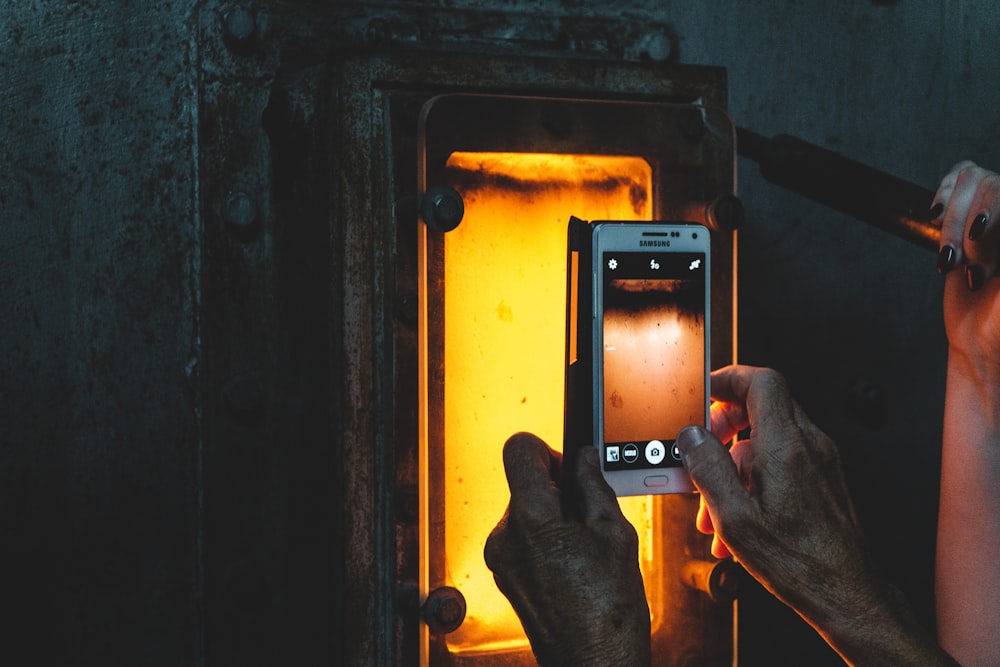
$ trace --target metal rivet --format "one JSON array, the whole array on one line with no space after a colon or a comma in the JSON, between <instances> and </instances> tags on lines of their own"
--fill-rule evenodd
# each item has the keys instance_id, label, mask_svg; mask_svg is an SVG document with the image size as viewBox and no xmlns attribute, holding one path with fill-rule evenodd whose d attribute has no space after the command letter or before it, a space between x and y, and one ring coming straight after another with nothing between
<instances>
[{"instance_id":1,"label":"metal rivet","mask_svg":"<svg viewBox=\"0 0 1000 667\"><path fill-rule=\"evenodd\" d=\"M421 201L420 212L423 219L428 226L439 232L448 232L457 227L464 215L464 203L460 194L449 186L435 186L428 189Z\"/></svg>"},{"instance_id":2,"label":"metal rivet","mask_svg":"<svg viewBox=\"0 0 1000 667\"><path fill-rule=\"evenodd\" d=\"M670 60L674 50L674 46L673 41L670 36L661 30L657 29L652 29L640 36L636 43L639 52L642 57L657 63L664 63Z\"/></svg>"},{"instance_id":3,"label":"metal rivet","mask_svg":"<svg viewBox=\"0 0 1000 667\"><path fill-rule=\"evenodd\" d=\"M223 204L222 215L227 224L238 230L247 230L254 226L258 218L258 211L255 201L244 191L233 191L227 195Z\"/></svg>"},{"instance_id":4,"label":"metal rivet","mask_svg":"<svg viewBox=\"0 0 1000 667\"><path fill-rule=\"evenodd\" d=\"M735 195L723 195L714 201L711 207L710 218L713 223L715 228L724 231L733 231L741 226L745 217L745 211L741 201Z\"/></svg>"},{"instance_id":5,"label":"metal rivet","mask_svg":"<svg viewBox=\"0 0 1000 667\"><path fill-rule=\"evenodd\" d=\"M223 32L225 41L231 46L244 47L252 43L256 35L257 26L254 14L244 7L234 7L225 13L223 17Z\"/></svg>"},{"instance_id":6,"label":"metal rivet","mask_svg":"<svg viewBox=\"0 0 1000 667\"><path fill-rule=\"evenodd\" d=\"M453 587L444 586L431 592L420 609L420 615L428 626L431 634L440 635L452 632L458 628L464 620L466 613L466 602L461 592Z\"/></svg>"}]
</instances>

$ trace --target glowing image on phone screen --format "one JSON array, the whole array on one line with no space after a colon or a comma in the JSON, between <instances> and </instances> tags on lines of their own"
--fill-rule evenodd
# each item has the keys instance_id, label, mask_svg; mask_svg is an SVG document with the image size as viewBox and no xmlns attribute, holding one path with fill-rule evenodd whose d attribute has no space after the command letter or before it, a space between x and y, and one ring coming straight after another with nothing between
<instances>
[{"instance_id":1,"label":"glowing image on phone screen","mask_svg":"<svg viewBox=\"0 0 1000 667\"><path fill-rule=\"evenodd\" d=\"M678 431L688 424L705 422L705 257L703 253L680 252L663 254L613 251L603 254L603 365L604 465L607 470L672 467L681 465L673 446Z\"/></svg>"}]
</instances>

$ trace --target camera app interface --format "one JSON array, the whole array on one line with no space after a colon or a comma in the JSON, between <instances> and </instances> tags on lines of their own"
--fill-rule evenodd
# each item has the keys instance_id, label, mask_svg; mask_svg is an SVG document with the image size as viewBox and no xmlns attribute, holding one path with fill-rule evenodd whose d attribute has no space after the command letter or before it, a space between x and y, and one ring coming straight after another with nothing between
<instances>
[{"instance_id":1,"label":"camera app interface","mask_svg":"<svg viewBox=\"0 0 1000 667\"><path fill-rule=\"evenodd\" d=\"M705 254L692 252L662 253L610 251L603 253L603 346L604 466L606 470L673 467L682 465L674 441L679 430L688 424L705 422Z\"/></svg>"}]
</instances>

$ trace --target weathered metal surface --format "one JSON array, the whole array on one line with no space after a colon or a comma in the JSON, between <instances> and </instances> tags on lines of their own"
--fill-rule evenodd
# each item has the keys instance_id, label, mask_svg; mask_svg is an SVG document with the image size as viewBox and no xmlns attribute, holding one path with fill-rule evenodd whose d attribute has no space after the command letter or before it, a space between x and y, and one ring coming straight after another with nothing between
<instances>
[{"instance_id":1,"label":"weathered metal surface","mask_svg":"<svg viewBox=\"0 0 1000 667\"><path fill-rule=\"evenodd\" d=\"M416 113L430 95L453 89L550 94L721 99L714 70L664 70L668 65L618 63L624 48L609 38L628 34L634 23L518 16L468 12L361 11L339 8L305 17L258 4L244 14L227 5L205 4L197 15L200 196L204 217L202 336L208 354L203 364L205 455L205 564L206 654L208 661L267 662L276 650L309 652L323 645L344 664L408 664L416 658L417 609L407 601L416 577L416 525L405 512L416 486L416 339L412 321L395 317L398 305L416 292ZM303 469L322 472L310 516L313 539L311 560L282 542L294 532L280 506L295 504ZM281 399L306 387L322 389L297 398L297 419L310 418L306 444L281 438L291 418ZM305 604L329 632L322 645L282 621ZM330 588L298 586L293 574L324 560ZM314 268L313 282L292 281L296 290L286 290L284 268ZM289 349L288 312L307 332ZM232 405L259 401L262 407L234 415ZM264 397L242 390L263 386ZM474 56L453 57L463 49Z\"/></svg>"},{"instance_id":2,"label":"weathered metal surface","mask_svg":"<svg viewBox=\"0 0 1000 667\"><path fill-rule=\"evenodd\" d=\"M334 563L345 533L340 470L341 347L332 347L331 312L340 313L342 264L318 251L341 241L329 224L331 207L304 191L312 170L331 172L337 139L311 119L336 113L311 101L338 99L329 89L339 54L392 51L438 40L481 47L509 33L497 28L538 24L509 50L542 53L535 37L581 20L584 28L563 43L596 57L659 58L670 43L668 61L722 65L729 70L730 110L740 124L771 136L785 131L928 187L960 157L1000 165L997 87L980 85L995 72L992 0L909 3L788 4L526 0L400 0L392 2L8 2L0 12L0 252L0 524L13 622L4 626L2 657L32 655L39 663L170 664L301 662L337 664L347 644L333 592L345 589ZM874 551L930 624L934 508L943 352L937 279L923 253L768 185L749 168L740 179L748 219L741 229L741 356L784 369L804 405L840 442ZM840 664L806 626L763 594L742 595L745 662L769 655L771 664ZM218 217L227 192L246 192L259 213L251 233L240 235ZM855 420L851 390L860 378L886 398L883 428ZM395 340L407 346L407 290L383 297ZM226 402L259 385L262 407L244 421ZM402 541L414 490L401 487L383 511L399 511ZM667 38L600 29L600 22L655 26ZM235 6L253 17L252 36L242 18L225 36L221 20ZM287 140L261 140L261 123L293 129ZM385 432L404 432L411 418L398 408ZM584 86L616 88L614 79L595 73ZM415 208L399 197L396 218L407 219ZM395 229L397 247L409 243L403 223ZM401 477L412 477L409 460L396 460ZM395 184L410 167L393 165ZM407 103L397 90L392 113ZM412 272L403 255L396 273ZM208 281L201 304L203 261ZM294 167L270 171L270 161ZM329 314L318 326L311 313Z\"/></svg>"},{"instance_id":3,"label":"weathered metal surface","mask_svg":"<svg viewBox=\"0 0 1000 667\"><path fill-rule=\"evenodd\" d=\"M165 2L142 8L91 2L58 3L12 2L0 9L0 324L0 535L5 621L0 634L0 661L45 664L191 664L198 657L197 472L197 237L194 225L191 111L185 58L162 56L185 50L186 32L182 21L190 2Z\"/></svg>"}]
</instances>

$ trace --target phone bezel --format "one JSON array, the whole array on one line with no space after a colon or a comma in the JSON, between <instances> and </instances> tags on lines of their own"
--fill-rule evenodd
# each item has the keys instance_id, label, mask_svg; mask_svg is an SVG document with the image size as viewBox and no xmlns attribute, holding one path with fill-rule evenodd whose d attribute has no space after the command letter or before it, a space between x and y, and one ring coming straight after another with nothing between
<instances>
[{"instance_id":1,"label":"phone bezel","mask_svg":"<svg viewBox=\"0 0 1000 667\"><path fill-rule=\"evenodd\" d=\"M692 223L682 223L595 221L592 225L592 313L593 427L593 446L598 449L602 474L618 496L667 494L691 492L695 489L685 469L681 466L665 468L625 470L606 470L603 452L604 428L604 362L603 301L604 297L603 254L609 251L636 252L652 254L699 252L705 255L704 277L704 336L705 402L703 426L709 424L710 408L709 376L710 372L710 338L711 252L709 231L704 226ZM668 234L680 231L680 236L671 238L670 249L640 247L639 241L645 239L643 233ZM661 486L647 486L648 477L666 477L666 483Z\"/></svg>"}]
</instances>

